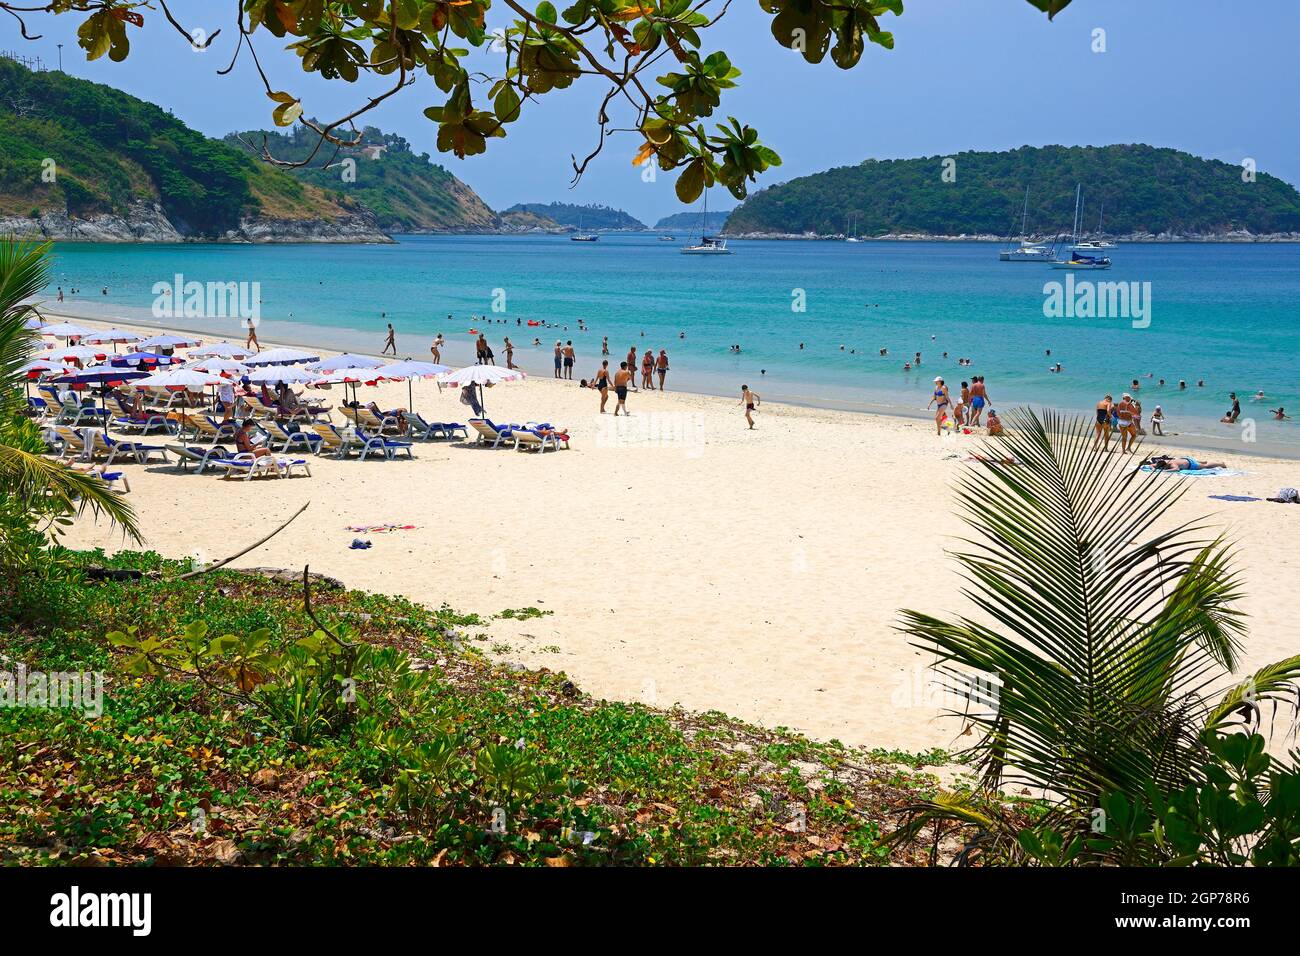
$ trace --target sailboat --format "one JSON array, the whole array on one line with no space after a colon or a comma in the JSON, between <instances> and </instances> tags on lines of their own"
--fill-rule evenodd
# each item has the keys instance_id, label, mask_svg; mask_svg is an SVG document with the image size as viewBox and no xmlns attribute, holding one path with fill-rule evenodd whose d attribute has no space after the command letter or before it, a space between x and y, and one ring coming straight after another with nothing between
<instances>
[{"instance_id":1,"label":"sailboat","mask_svg":"<svg viewBox=\"0 0 1300 956\"><path fill-rule=\"evenodd\" d=\"M855 213L853 220L852 232L846 236L846 242L858 243L862 241L857 235L857 217ZM848 232L847 227L847 222L846 225L846 232Z\"/></svg>"},{"instance_id":2,"label":"sailboat","mask_svg":"<svg viewBox=\"0 0 1300 956\"><path fill-rule=\"evenodd\" d=\"M1072 247L1075 252L1081 251L1088 255L1092 255L1116 248L1116 243L1103 239L1080 241ZM1097 235L1102 236L1102 223L1104 215L1104 203L1099 216Z\"/></svg>"},{"instance_id":3,"label":"sailboat","mask_svg":"<svg viewBox=\"0 0 1300 956\"><path fill-rule=\"evenodd\" d=\"M582 214L580 213L578 228L579 232L569 237L571 241L580 242L595 242L599 240L599 235L592 233L582 233Z\"/></svg>"},{"instance_id":4,"label":"sailboat","mask_svg":"<svg viewBox=\"0 0 1300 956\"><path fill-rule=\"evenodd\" d=\"M1102 270L1111 268L1111 261L1109 257L1093 254L1087 250L1080 251L1080 245L1077 240L1081 205L1081 184L1076 185L1076 200L1075 211L1070 248L1070 258L1066 260L1054 260L1051 265L1055 269L1084 270Z\"/></svg>"},{"instance_id":5,"label":"sailboat","mask_svg":"<svg viewBox=\"0 0 1300 956\"><path fill-rule=\"evenodd\" d=\"M707 188L704 192L703 209L701 224L701 235L699 244L691 244L684 246L680 250L682 254L695 255L727 255L731 254L725 239L707 235Z\"/></svg>"},{"instance_id":6,"label":"sailboat","mask_svg":"<svg viewBox=\"0 0 1300 956\"><path fill-rule=\"evenodd\" d=\"M1029 239L1027 233L1027 207L1029 192L1028 186L1025 192L1024 204L1022 214L1022 228L1018 245L1013 247L1009 246L999 253L999 261L1022 262L1050 262L1054 259L1052 250L1048 244L1033 242Z\"/></svg>"}]
</instances>

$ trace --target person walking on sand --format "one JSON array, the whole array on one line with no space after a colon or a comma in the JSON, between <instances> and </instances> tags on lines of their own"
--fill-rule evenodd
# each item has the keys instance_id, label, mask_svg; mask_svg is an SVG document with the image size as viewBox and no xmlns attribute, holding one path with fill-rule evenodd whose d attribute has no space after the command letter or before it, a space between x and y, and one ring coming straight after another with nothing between
<instances>
[{"instance_id":1,"label":"person walking on sand","mask_svg":"<svg viewBox=\"0 0 1300 956\"><path fill-rule=\"evenodd\" d=\"M1093 446L1094 450L1099 443L1103 445L1103 450L1108 452L1111 433L1111 422L1113 407L1113 396L1107 393L1102 400L1095 407L1096 417L1094 428L1094 439Z\"/></svg>"},{"instance_id":2,"label":"person walking on sand","mask_svg":"<svg viewBox=\"0 0 1300 956\"><path fill-rule=\"evenodd\" d=\"M983 375L972 377L971 381L970 414L968 423L972 426L979 426L982 413L989 400Z\"/></svg>"},{"instance_id":3,"label":"person walking on sand","mask_svg":"<svg viewBox=\"0 0 1300 956\"><path fill-rule=\"evenodd\" d=\"M637 391L635 371L638 364L638 359L636 346L634 344L629 350L626 360L627 367L632 372L631 387L633 391Z\"/></svg>"},{"instance_id":4,"label":"person walking on sand","mask_svg":"<svg viewBox=\"0 0 1300 956\"><path fill-rule=\"evenodd\" d=\"M971 393L968 381L962 381L959 399L954 410L954 417L956 424L961 425L966 424L970 411L970 407Z\"/></svg>"},{"instance_id":5,"label":"person walking on sand","mask_svg":"<svg viewBox=\"0 0 1300 956\"><path fill-rule=\"evenodd\" d=\"M513 355L514 347L508 336L504 338L504 345L507 362L507 368L512 370L516 368L513 362Z\"/></svg>"},{"instance_id":6,"label":"person walking on sand","mask_svg":"<svg viewBox=\"0 0 1300 956\"><path fill-rule=\"evenodd\" d=\"M610 381L609 364L608 360L603 360L601 367L593 381L593 387L599 390L601 398L600 401L600 414L605 414L610 385Z\"/></svg>"},{"instance_id":7,"label":"person walking on sand","mask_svg":"<svg viewBox=\"0 0 1300 956\"><path fill-rule=\"evenodd\" d=\"M934 382L934 390L931 398L927 405L927 411L933 404L935 408L936 435L941 435L943 422L949 417L949 411L951 404L948 388L941 377L935 377Z\"/></svg>"},{"instance_id":8,"label":"person walking on sand","mask_svg":"<svg viewBox=\"0 0 1300 956\"><path fill-rule=\"evenodd\" d=\"M655 363L654 356L651 350L647 349L641 360L642 378L642 387L646 388L650 390L654 390L653 374Z\"/></svg>"},{"instance_id":9,"label":"person walking on sand","mask_svg":"<svg viewBox=\"0 0 1300 956\"><path fill-rule=\"evenodd\" d=\"M633 378L633 374L629 369L627 362L621 362L619 369L614 376L614 386L617 399L616 408L613 414L616 418L621 409L626 417L630 415L625 404L628 392L628 387Z\"/></svg>"},{"instance_id":10,"label":"person walking on sand","mask_svg":"<svg viewBox=\"0 0 1300 956\"><path fill-rule=\"evenodd\" d=\"M761 404L760 396L755 392L749 389L748 385L742 385L742 396L740 404L745 405L745 418L751 431L756 426L753 417L753 413Z\"/></svg>"},{"instance_id":11,"label":"person walking on sand","mask_svg":"<svg viewBox=\"0 0 1300 956\"><path fill-rule=\"evenodd\" d=\"M438 333L430 348L430 350L434 363L441 363L441 348L445 342L442 333Z\"/></svg>"},{"instance_id":12,"label":"person walking on sand","mask_svg":"<svg viewBox=\"0 0 1300 956\"><path fill-rule=\"evenodd\" d=\"M392 323L387 323L387 336L385 344L381 354L388 354L390 348L393 355L397 356L397 350L395 344L395 331Z\"/></svg>"},{"instance_id":13,"label":"person walking on sand","mask_svg":"<svg viewBox=\"0 0 1300 956\"><path fill-rule=\"evenodd\" d=\"M576 358L576 353L571 340L566 340L566 344L563 349L563 368L565 380L572 381L573 369Z\"/></svg>"},{"instance_id":14,"label":"person walking on sand","mask_svg":"<svg viewBox=\"0 0 1300 956\"><path fill-rule=\"evenodd\" d=\"M656 363L659 383L659 388L662 393L665 389L665 381L666 375L669 370L669 360L665 349L661 349Z\"/></svg>"},{"instance_id":15,"label":"person walking on sand","mask_svg":"<svg viewBox=\"0 0 1300 956\"><path fill-rule=\"evenodd\" d=\"M253 349L260 354L260 344L257 339L256 326L251 321L248 325L248 332L245 349Z\"/></svg>"}]
</instances>

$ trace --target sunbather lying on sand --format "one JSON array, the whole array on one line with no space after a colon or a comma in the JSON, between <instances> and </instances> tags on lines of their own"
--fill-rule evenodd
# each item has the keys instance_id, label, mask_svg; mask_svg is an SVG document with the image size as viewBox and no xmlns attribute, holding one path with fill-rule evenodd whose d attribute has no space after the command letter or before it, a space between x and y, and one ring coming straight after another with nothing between
<instances>
[{"instance_id":1,"label":"sunbather lying on sand","mask_svg":"<svg viewBox=\"0 0 1300 956\"><path fill-rule=\"evenodd\" d=\"M1175 471L1212 469L1229 467L1223 462L1216 462L1200 461L1189 456L1156 456L1151 458L1146 462L1155 470Z\"/></svg>"}]
</instances>

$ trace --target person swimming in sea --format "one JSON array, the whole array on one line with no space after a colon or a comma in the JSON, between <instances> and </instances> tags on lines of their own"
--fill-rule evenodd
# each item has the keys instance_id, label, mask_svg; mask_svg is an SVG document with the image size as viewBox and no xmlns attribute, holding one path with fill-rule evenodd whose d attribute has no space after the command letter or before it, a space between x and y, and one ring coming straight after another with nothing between
<instances>
[{"instance_id":1,"label":"person swimming in sea","mask_svg":"<svg viewBox=\"0 0 1300 956\"><path fill-rule=\"evenodd\" d=\"M1271 409L1269 410L1274 419L1280 421L1289 420L1291 416L1286 415L1283 407L1280 406L1276 409Z\"/></svg>"}]
</instances>

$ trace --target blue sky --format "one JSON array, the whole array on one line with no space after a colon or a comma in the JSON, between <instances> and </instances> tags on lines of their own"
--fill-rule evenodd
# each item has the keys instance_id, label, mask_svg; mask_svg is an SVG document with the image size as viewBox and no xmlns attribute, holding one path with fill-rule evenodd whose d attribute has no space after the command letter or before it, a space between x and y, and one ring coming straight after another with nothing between
<instances>
[{"instance_id":1,"label":"blue sky","mask_svg":"<svg viewBox=\"0 0 1300 956\"><path fill-rule=\"evenodd\" d=\"M724 48L744 73L722 110L752 124L785 160L760 186L863 160L1057 143L1089 145L1141 141L1236 163L1253 157L1261 170L1300 184L1300 73L1294 47L1300 32L1300 5L1290 0L1226 4L1216 0L1077 0L1052 23L1023 0L906 0L903 18L886 17L897 41L893 52L870 46L856 69L842 72L828 60L814 67L776 44L756 0L734 0L725 20L707 32L706 52ZM637 144L631 133L613 137L577 188L570 189L570 153L584 155L595 141L594 114L604 89L594 80L543 98L484 155L463 161L435 154L433 127L421 109L441 100L428 78L367 116L369 122L402 135L461 177L497 210L519 201L601 202L626 209L647 223L679 210L669 174L647 184L629 162ZM33 19L46 38L23 43L7 17L0 24L0 49L19 48L53 63L61 40L64 68L73 74L113 85L165 107L192 126L212 135L269 124L270 107L246 58L231 76L218 77L234 46L228 30L203 54L194 53L154 14L126 63L86 62L76 46L74 16ZM271 37L263 34L258 50L275 84L304 97L308 111L324 117L342 114L358 106L362 89L308 78ZM171 8L187 26L215 26L213 11L230 7L207 0L176 0ZM1106 30L1106 53L1093 53L1093 30ZM729 207L731 198L718 189L712 203ZM498 7L488 23L504 23L507 14Z\"/></svg>"}]
</instances>

